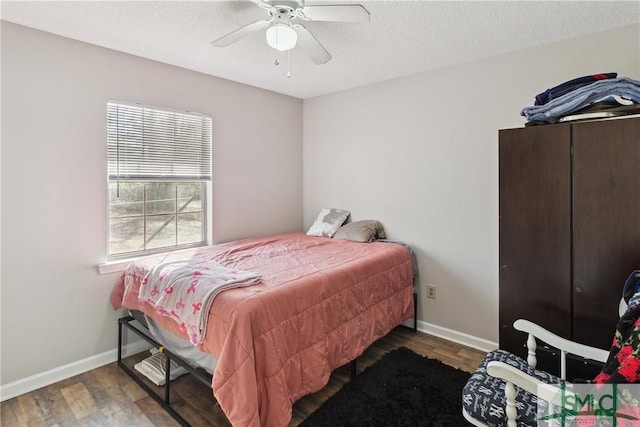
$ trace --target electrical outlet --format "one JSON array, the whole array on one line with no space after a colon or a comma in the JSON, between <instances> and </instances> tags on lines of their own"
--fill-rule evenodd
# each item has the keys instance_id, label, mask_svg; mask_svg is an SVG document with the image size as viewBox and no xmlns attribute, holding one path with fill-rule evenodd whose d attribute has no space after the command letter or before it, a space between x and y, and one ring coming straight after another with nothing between
<instances>
[{"instance_id":1,"label":"electrical outlet","mask_svg":"<svg viewBox=\"0 0 640 427\"><path fill-rule=\"evenodd\" d=\"M427 284L427 297L431 299L436 299L436 289L435 285L431 284Z\"/></svg>"}]
</instances>

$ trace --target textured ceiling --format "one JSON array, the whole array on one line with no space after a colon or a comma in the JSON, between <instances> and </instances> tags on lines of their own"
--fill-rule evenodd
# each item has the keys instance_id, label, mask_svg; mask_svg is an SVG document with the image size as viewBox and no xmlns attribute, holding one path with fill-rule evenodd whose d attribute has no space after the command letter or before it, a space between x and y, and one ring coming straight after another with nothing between
<instances>
[{"instance_id":1,"label":"textured ceiling","mask_svg":"<svg viewBox=\"0 0 640 427\"><path fill-rule=\"evenodd\" d=\"M371 22L366 24L311 22L305 24L332 55L332 60L325 65L314 65L298 47L288 53L280 53L267 46L263 32L254 34L225 48L214 48L210 42L252 21L267 18L267 12L247 0L243 1L31 1L1 1L0 17L4 20L120 51L305 99L324 94L514 51L640 22L640 2L592 1L527 2L517 1L306 1L306 5L362 3L371 14ZM287 78L288 60L291 76ZM278 0L266 0L276 5ZM274 65L276 57L281 65Z\"/></svg>"}]
</instances>

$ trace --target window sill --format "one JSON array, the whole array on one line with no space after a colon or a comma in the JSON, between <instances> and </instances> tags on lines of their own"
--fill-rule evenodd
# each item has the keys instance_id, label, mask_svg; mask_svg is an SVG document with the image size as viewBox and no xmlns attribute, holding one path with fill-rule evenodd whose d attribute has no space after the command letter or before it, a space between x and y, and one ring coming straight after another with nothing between
<instances>
[{"instance_id":1,"label":"window sill","mask_svg":"<svg viewBox=\"0 0 640 427\"><path fill-rule=\"evenodd\" d=\"M159 263L169 252L161 252L158 253L131 258L108 261L104 263L98 265L98 271L100 275L122 272L133 262L144 259L157 258Z\"/></svg>"},{"instance_id":2,"label":"window sill","mask_svg":"<svg viewBox=\"0 0 640 427\"><path fill-rule=\"evenodd\" d=\"M98 271L100 275L123 272L132 262L148 259L146 260L153 260L158 263L164 260L169 254L176 253L187 253L189 258L193 255L193 251L205 245L203 244L197 246L187 247L149 254L142 255L135 257L122 259L118 259L110 261L97 265Z\"/></svg>"},{"instance_id":3,"label":"window sill","mask_svg":"<svg viewBox=\"0 0 640 427\"><path fill-rule=\"evenodd\" d=\"M124 271L126 268L134 259L129 259L123 260L112 261L97 265L98 271L100 275L115 273Z\"/></svg>"}]
</instances>

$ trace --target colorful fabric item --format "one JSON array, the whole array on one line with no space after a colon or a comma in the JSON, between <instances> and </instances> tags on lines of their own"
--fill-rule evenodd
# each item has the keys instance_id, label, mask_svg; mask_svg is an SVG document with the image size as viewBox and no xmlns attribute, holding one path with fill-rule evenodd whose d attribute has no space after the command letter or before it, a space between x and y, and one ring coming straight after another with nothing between
<instances>
[{"instance_id":1,"label":"colorful fabric item","mask_svg":"<svg viewBox=\"0 0 640 427\"><path fill-rule=\"evenodd\" d=\"M179 324L181 330L187 334L192 344L199 345L203 340L207 324L209 310L214 298L220 293L228 289L248 286L257 284L261 279L259 274L226 267L209 260L205 260L195 257L190 260L171 261L160 263L151 269L143 280L139 290L139 300L145 301L154 306L158 314L171 318Z\"/></svg>"},{"instance_id":2,"label":"colorful fabric item","mask_svg":"<svg viewBox=\"0 0 640 427\"><path fill-rule=\"evenodd\" d=\"M601 373L596 376L594 380L595 383L636 383L640 382L640 306L636 305L628 310L619 320L618 325L611 349L609 357Z\"/></svg>"},{"instance_id":3,"label":"colorful fabric item","mask_svg":"<svg viewBox=\"0 0 640 427\"><path fill-rule=\"evenodd\" d=\"M628 308L619 320L608 359L602 371L594 378L593 383L598 384L617 384L616 425L621 427L632 426L637 426L640 418L640 403L636 388L631 389L625 388L625 384L635 384L640 383L640 304L640 270L635 270L626 280L623 292L623 297L628 304ZM581 416L580 425L591 426L601 425L596 417L587 417Z\"/></svg>"},{"instance_id":4,"label":"colorful fabric item","mask_svg":"<svg viewBox=\"0 0 640 427\"><path fill-rule=\"evenodd\" d=\"M618 77L616 73L605 73L601 74L597 74L580 77L567 81L545 91L535 96L535 105L543 105L550 101L571 91L599 80L604 80Z\"/></svg>"},{"instance_id":5,"label":"colorful fabric item","mask_svg":"<svg viewBox=\"0 0 640 427\"><path fill-rule=\"evenodd\" d=\"M638 298L638 292L629 298L630 305L623 316L619 319L609 357L601 373L597 375L593 382L598 383L620 384L625 383L640 383L640 305L637 304ZM625 289L629 288L634 289L640 285L640 271L636 270L627 280Z\"/></svg>"}]
</instances>

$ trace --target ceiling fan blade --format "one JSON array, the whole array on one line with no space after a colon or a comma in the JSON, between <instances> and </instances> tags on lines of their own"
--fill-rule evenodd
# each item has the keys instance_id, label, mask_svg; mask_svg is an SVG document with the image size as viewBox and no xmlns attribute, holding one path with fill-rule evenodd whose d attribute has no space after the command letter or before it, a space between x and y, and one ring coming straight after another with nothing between
<instances>
[{"instance_id":1,"label":"ceiling fan blade","mask_svg":"<svg viewBox=\"0 0 640 427\"><path fill-rule=\"evenodd\" d=\"M259 31L267 27L271 24L271 20L258 20L236 30L218 39L211 42L214 46L219 47L225 47L237 41L242 38L251 34Z\"/></svg>"},{"instance_id":2,"label":"ceiling fan blade","mask_svg":"<svg viewBox=\"0 0 640 427\"><path fill-rule=\"evenodd\" d=\"M328 52L313 35L307 28L300 24L293 24L292 27L297 34L298 37L297 44L310 58L316 65L325 64L331 59L331 55Z\"/></svg>"},{"instance_id":3,"label":"ceiling fan blade","mask_svg":"<svg viewBox=\"0 0 640 427\"><path fill-rule=\"evenodd\" d=\"M249 0L252 2L262 8L268 10L269 10L274 6L262 0Z\"/></svg>"},{"instance_id":4,"label":"ceiling fan blade","mask_svg":"<svg viewBox=\"0 0 640 427\"><path fill-rule=\"evenodd\" d=\"M300 18L307 20L316 21L352 22L355 23L368 23L370 20L370 13L361 5L355 4L353 5L314 5L306 6L298 10Z\"/></svg>"}]
</instances>

